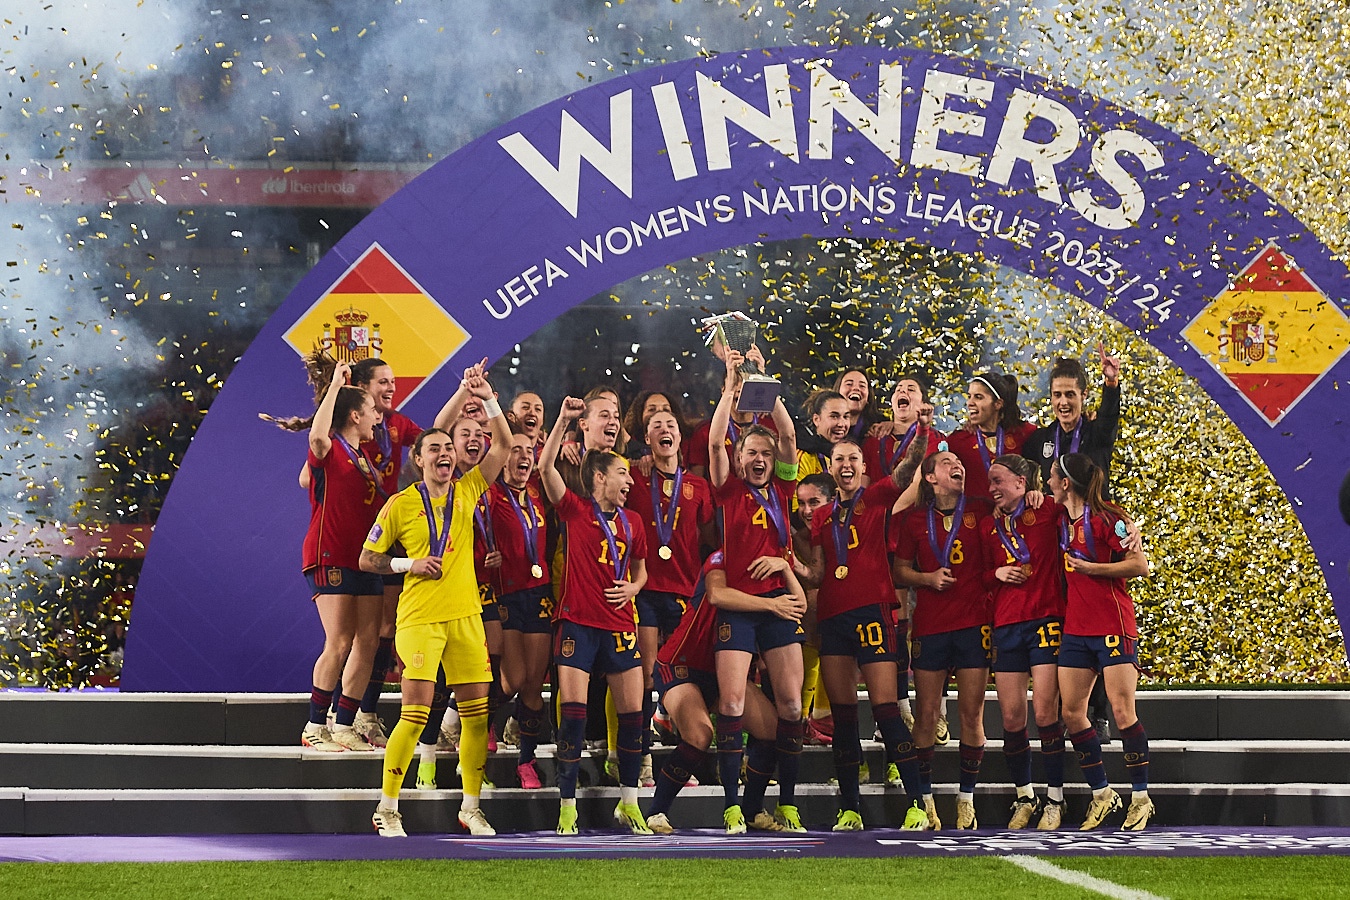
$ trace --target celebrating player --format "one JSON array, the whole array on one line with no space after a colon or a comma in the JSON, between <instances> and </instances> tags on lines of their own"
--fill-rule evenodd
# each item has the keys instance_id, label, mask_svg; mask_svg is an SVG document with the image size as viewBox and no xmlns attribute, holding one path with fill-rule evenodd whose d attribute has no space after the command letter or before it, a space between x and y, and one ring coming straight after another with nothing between
<instances>
[{"instance_id":1,"label":"celebrating player","mask_svg":"<svg viewBox=\"0 0 1350 900\"><path fill-rule=\"evenodd\" d=\"M792 566L788 517L797 468L795 428L780 398L775 401L772 415L778 435L753 424L742 430L735 448L736 474L724 443L740 381L741 353L727 348L725 352L726 374L722 396L711 420L709 442L711 480L720 511L727 586L740 594L754 598L754 608L720 607L718 594L711 598L719 607L716 665L720 698L717 731L719 770L725 797L724 821L728 833L743 833L748 825L738 798L738 781L744 751L742 730L747 676L754 654L758 651L771 677L778 716L775 753L780 790L779 803L774 817L760 809L768 774L747 768L746 806L752 810L751 825L758 828L804 831L794 799L803 734L801 699L803 668L801 645L804 635L784 571ZM762 368L762 357L754 360Z\"/></svg>"},{"instance_id":2,"label":"celebrating player","mask_svg":"<svg viewBox=\"0 0 1350 900\"><path fill-rule=\"evenodd\" d=\"M979 523L992 512L990 502L964 495L965 468L956 453L941 450L922 461L919 506L900 525L894 566L898 582L914 588L917 600L912 621L912 662L917 703L915 735L924 807L931 829L941 828L932 793L931 774L937 720L950 673L955 671L961 728L960 751L960 781L957 822L974 828L973 792L977 782L984 748L983 712L992 636L989 588Z\"/></svg>"},{"instance_id":3,"label":"celebrating player","mask_svg":"<svg viewBox=\"0 0 1350 900\"><path fill-rule=\"evenodd\" d=\"M545 566L548 525L540 490L531 479L534 469L534 445L531 436L520 431L513 436L507 465L489 492L490 521L498 552L494 576L503 633L502 675L518 696L517 713L520 737L517 777L522 788L538 788L542 786L535 762L535 753L544 721L542 687L551 660L552 620L555 606L552 584Z\"/></svg>"},{"instance_id":4,"label":"celebrating player","mask_svg":"<svg viewBox=\"0 0 1350 900\"><path fill-rule=\"evenodd\" d=\"M1065 509L1059 523L1067 589L1067 602L1058 671L1064 714L1083 774L1094 794L1081 830L1091 830L1101 825L1105 817L1122 805L1118 794L1109 786L1102 761L1100 740L1087 715L1088 696L1099 675L1103 679L1119 727L1126 765L1132 781L1132 796L1122 829L1132 831L1143 830L1155 809L1148 796L1149 754L1147 736L1134 708L1139 671L1136 652L1137 632L1133 602L1125 587L1125 579L1149 575L1149 563L1123 511L1103 499L1104 472L1084 453L1062 455L1052 466L1050 488Z\"/></svg>"},{"instance_id":5,"label":"celebrating player","mask_svg":"<svg viewBox=\"0 0 1350 900\"><path fill-rule=\"evenodd\" d=\"M1023 420L1018 404L1018 383L1012 376L987 372L972 379L968 387L966 427L954 432L948 440L950 450L960 458L965 475L964 484L966 497L988 499L988 471L995 458L1002 455L1020 453L1036 428L1035 424Z\"/></svg>"},{"instance_id":6,"label":"celebrating player","mask_svg":"<svg viewBox=\"0 0 1350 900\"><path fill-rule=\"evenodd\" d=\"M645 787L653 783L650 753L651 720L656 706L652 699L653 669L662 637L671 635L680 623L682 611L690 599L700 571L699 545L706 539L712 544L711 524L714 512L711 494L707 481L680 466L681 433L678 419L672 411L654 411L647 419L644 440L653 460L650 475L636 473L628 505L644 525L650 554L647 563L648 582L636 598L639 644L644 674L643 713L644 754L640 779Z\"/></svg>"},{"instance_id":7,"label":"celebrating player","mask_svg":"<svg viewBox=\"0 0 1350 900\"><path fill-rule=\"evenodd\" d=\"M863 442L864 458L875 478L889 476L918 434L924 431L928 440L928 453L934 453L945 436L931 427L931 408L928 402L926 385L916 374L899 378L891 398L892 420L888 423L880 423Z\"/></svg>"},{"instance_id":8,"label":"celebrating player","mask_svg":"<svg viewBox=\"0 0 1350 900\"><path fill-rule=\"evenodd\" d=\"M487 747L488 690L492 677L474 571L472 515L476 502L501 471L510 450L510 432L480 365L465 370L464 386L482 403L496 438L482 462L456 479L456 446L448 434L433 428L419 436L412 459L422 470L423 480L392 497L383 507L361 553L361 570L381 574L404 573L408 576L399 603L395 646L404 663L401 717L388 741L385 753L382 797L371 820L381 837L406 837L398 807L399 793L419 735L427 724L439 666L458 699L461 728L460 759L464 786L458 822L473 835L495 834L479 805ZM410 556L394 558L388 553L397 542Z\"/></svg>"},{"instance_id":9,"label":"celebrating player","mask_svg":"<svg viewBox=\"0 0 1350 900\"><path fill-rule=\"evenodd\" d=\"M1051 498L1036 506L1029 494L1038 488L1038 471L1025 457L1008 454L996 458L989 470L990 491L996 510L981 523L987 565L995 574L992 666L1003 721L1005 757L1017 792L1009 825L1011 829L1025 828L1040 809L1039 830L1056 830L1062 821L1064 724L1060 721L1056 660L1060 645L1065 602L1060 574L1057 521L1062 508ZM1032 785L1026 699L1029 680L1047 783L1047 799L1038 805ZM958 828L966 827L958 811Z\"/></svg>"},{"instance_id":10,"label":"celebrating player","mask_svg":"<svg viewBox=\"0 0 1350 900\"><path fill-rule=\"evenodd\" d=\"M340 362L310 424L307 468L312 515L303 546L302 563L325 634L324 648L314 665L309 720L300 738L305 746L332 752L347 750L369 751L375 748L352 728L360 698L344 695L337 711L335 727L331 732L325 724L340 672L347 688L365 692L377 646L384 587L379 578L363 573L359 566L360 530L369 530L380 501L382 483L376 469L358 447L371 439L378 416L373 398L363 389L346 386L351 366Z\"/></svg>"},{"instance_id":11,"label":"celebrating player","mask_svg":"<svg viewBox=\"0 0 1350 900\"><path fill-rule=\"evenodd\" d=\"M667 814L676 796L692 775L700 774L708 755L705 751L715 735L709 711L718 708L718 684L715 669L716 626L719 608L761 609L762 600L727 587L724 566L724 553L719 550L710 555L677 628L660 650L654 676L661 701L680 734L680 741L660 772L647 822L654 833L674 833ZM777 730L778 714L773 704L754 683L746 686L743 723L758 748L765 748L771 757ZM789 567L785 574L791 596L790 611L799 616L806 603L803 588ZM717 596L717 605L707 600L708 596ZM773 766L770 758L763 767Z\"/></svg>"},{"instance_id":12,"label":"celebrating player","mask_svg":"<svg viewBox=\"0 0 1350 900\"><path fill-rule=\"evenodd\" d=\"M623 509L632 482L627 461L613 451L591 450L584 459L578 476L586 491L584 498L568 488L555 466L565 427L588 408L581 399L567 398L541 455L540 468L544 488L563 528L563 567L554 646L561 706L557 753L561 802L557 833L577 834L576 785L585 729L587 696L591 676L606 675L617 708L620 799L613 816L635 834L651 834L636 802L642 750L642 670L638 645L634 598L646 583L646 536L640 520ZM612 402L601 399L604 406L609 411ZM612 422L617 427L617 409Z\"/></svg>"},{"instance_id":13,"label":"celebrating player","mask_svg":"<svg viewBox=\"0 0 1350 900\"><path fill-rule=\"evenodd\" d=\"M820 584L817 602L821 673L834 715L834 759L842 803L834 831L861 830L859 776L862 754L858 723L857 688L859 671L866 683L873 714L883 737L889 761L896 763L913 804L904 818L904 828L926 828L928 819L919 806L921 795L913 737L902 718L898 702L898 638L891 609L895 601L887 553L886 526L889 514L911 483L926 449L926 437L918 438L888 478L880 478L863 490L864 466L861 445L848 438L834 444L828 471L838 484L835 502L815 512L811 527L810 579Z\"/></svg>"}]
</instances>

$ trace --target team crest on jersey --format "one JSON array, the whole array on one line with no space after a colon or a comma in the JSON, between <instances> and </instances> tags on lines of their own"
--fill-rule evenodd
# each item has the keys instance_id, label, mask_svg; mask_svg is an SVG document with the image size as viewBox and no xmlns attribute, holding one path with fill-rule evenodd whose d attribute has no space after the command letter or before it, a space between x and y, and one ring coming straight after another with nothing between
<instances>
[{"instance_id":1,"label":"team crest on jersey","mask_svg":"<svg viewBox=\"0 0 1350 900\"><path fill-rule=\"evenodd\" d=\"M719 631L718 633L720 642L729 642L732 634L732 629L730 623L723 623L719 625Z\"/></svg>"},{"instance_id":2,"label":"team crest on jersey","mask_svg":"<svg viewBox=\"0 0 1350 900\"><path fill-rule=\"evenodd\" d=\"M1027 509L1022 516L1023 523L1029 526L1036 524L1037 519L1034 510Z\"/></svg>"},{"instance_id":3,"label":"team crest on jersey","mask_svg":"<svg viewBox=\"0 0 1350 900\"><path fill-rule=\"evenodd\" d=\"M342 573L340 569L331 567L327 569L326 577L328 585L332 587L340 586L342 582Z\"/></svg>"},{"instance_id":4,"label":"team crest on jersey","mask_svg":"<svg viewBox=\"0 0 1350 900\"><path fill-rule=\"evenodd\" d=\"M860 497L855 504L854 513L855 515L860 514L865 511L865 503Z\"/></svg>"},{"instance_id":5,"label":"team crest on jersey","mask_svg":"<svg viewBox=\"0 0 1350 900\"><path fill-rule=\"evenodd\" d=\"M682 489L682 496L687 500L692 500L694 497L694 488L692 484L688 483L684 483Z\"/></svg>"},{"instance_id":6,"label":"team crest on jersey","mask_svg":"<svg viewBox=\"0 0 1350 900\"><path fill-rule=\"evenodd\" d=\"M977 524L977 519L975 513L968 512L963 515L963 525L968 528L974 528Z\"/></svg>"},{"instance_id":7,"label":"team crest on jersey","mask_svg":"<svg viewBox=\"0 0 1350 900\"><path fill-rule=\"evenodd\" d=\"M573 639L568 638L562 642L560 650L561 655L565 658L571 658L575 652L575 643Z\"/></svg>"},{"instance_id":8,"label":"team crest on jersey","mask_svg":"<svg viewBox=\"0 0 1350 900\"><path fill-rule=\"evenodd\" d=\"M684 679L688 678L689 670L687 666L676 666L673 671L677 679Z\"/></svg>"}]
</instances>

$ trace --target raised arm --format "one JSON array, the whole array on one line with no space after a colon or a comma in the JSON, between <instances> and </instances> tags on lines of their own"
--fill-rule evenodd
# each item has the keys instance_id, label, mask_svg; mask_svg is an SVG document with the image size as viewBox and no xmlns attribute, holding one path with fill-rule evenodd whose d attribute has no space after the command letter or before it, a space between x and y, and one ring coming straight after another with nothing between
<instances>
[{"instance_id":1,"label":"raised arm","mask_svg":"<svg viewBox=\"0 0 1350 900\"><path fill-rule=\"evenodd\" d=\"M778 433L777 461L782 464L795 466L798 461L795 431L795 425L782 400L779 396L775 401L772 413L772 420Z\"/></svg>"},{"instance_id":2,"label":"raised arm","mask_svg":"<svg viewBox=\"0 0 1350 900\"><path fill-rule=\"evenodd\" d=\"M568 396L563 402L559 415L549 433L548 438L541 451L539 462L539 471L546 495L551 503L556 505L567 492L566 484L556 467L557 458L568 424L576 419L585 409L585 401ZM507 443L509 450L509 439Z\"/></svg>"},{"instance_id":3,"label":"raised arm","mask_svg":"<svg viewBox=\"0 0 1350 900\"><path fill-rule=\"evenodd\" d=\"M314 456L320 459L324 459L331 450L332 440L330 436L333 426L334 405L341 388L346 385L350 374L350 365L340 361L335 367L332 380L319 405L312 420L309 435L309 446Z\"/></svg>"},{"instance_id":4,"label":"raised arm","mask_svg":"<svg viewBox=\"0 0 1350 900\"><path fill-rule=\"evenodd\" d=\"M448 431L455 421L459 418L465 404L472 393L465 380L462 379L459 386L446 402L437 414L433 423L433 427ZM488 361L486 357L466 371L466 374L475 369L481 372L486 369Z\"/></svg>"},{"instance_id":5,"label":"raised arm","mask_svg":"<svg viewBox=\"0 0 1350 900\"><path fill-rule=\"evenodd\" d=\"M512 435L505 416L495 397L494 391L479 367L474 367L479 370L466 380L470 392L482 402L492 430L492 440L487 452L478 465L481 474L488 484L492 484L497 478L506 464L509 457L512 441Z\"/></svg>"},{"instance_id":6,"label":"raised arm","mask_svg":"<svg viewBox=\"0 0 1350 900\"><path fill-rule=\"evenodd\" d=\"M737 351L726 350L724 359L726 366L726 374L722 394L709 425L709 479L714 489L719 488L726 482L730 474L731 467L725 444L736 388L740 381L739 367L742 357Z\"/></svg>"}]
</instances>

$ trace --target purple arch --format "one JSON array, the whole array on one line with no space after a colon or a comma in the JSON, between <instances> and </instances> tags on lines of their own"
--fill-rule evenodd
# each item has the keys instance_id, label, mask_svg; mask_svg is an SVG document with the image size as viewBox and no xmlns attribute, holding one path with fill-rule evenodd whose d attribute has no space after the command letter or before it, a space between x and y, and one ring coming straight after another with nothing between
<instances>
[{"instance_id":1,"label":"purple arch","mask_svg":"<svg viewBox=\"0 0 1350 900\"><path fill-rule=\"evenodd\" d=\"M256 410L304 408L313 399L297 378L296 353L282 337L362 254L377 242L469 335L403 411L428 422L467 361L500 356L548 321L610 286L672 261L727 247L811 235L911 240L985 257L1069 290L1132 327L1200 383L1251 439L1294 504L1325 572L1350 549L1332 490L1350 463L1335 383L1349 374L1338 344L1309 363L1311 384L1274 426L1182 333L1268 245L1279 249L1337 310L1345 310L1350 273L1302 224L1249 182L1176 134L1097 97L1012 69L916 50L784 48L726 54L645 69L555 100L478 139L440 162L376 209L308 274L254 340L199 429L162 509L138 589L122 681L127 690L305 690L319 632L297 564L308 504L294 483L300 455L296 439L259 424ZM1350 617L1350 582L1328 577L1340 622ZM547 260L567 275L531 285ZM599 240L603 259L581 250Z\"/></svg>"}]
</instances>

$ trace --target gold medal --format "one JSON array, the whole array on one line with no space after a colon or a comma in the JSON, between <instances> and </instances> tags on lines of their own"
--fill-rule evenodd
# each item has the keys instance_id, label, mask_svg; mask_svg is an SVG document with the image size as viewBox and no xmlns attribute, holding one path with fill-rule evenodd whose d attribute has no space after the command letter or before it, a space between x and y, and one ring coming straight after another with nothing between
<instances>
[{"instance_id":1,"label":"gold medal","mask_svg":"<svg viewBox=\"0 0 1350 900\"><path fill-rule=\"evenodd\" d=\"M951 515L943 515L943 526L944 530L950 533L954 524L954 517Z\"/></svg>"},{"instance_id":2,"label":"gold medal","mask_svg":"<svg viewBox=\"0 0 1350 900\"><path fill-rule=\"evenodd\" d=\"M1030 577L1033 575L1033 567L1028 563L1020 566L1021 571L1025 576Z\"/></svg>"},{"instance_id":3,"label":"gold medal","mask_svg":"<svg viewBox=\"0 0 1350 900\"><path fill-rule=\"evenodd\" d=\"M835 570L835 575L836 579L841 580L845 579L847 577L849 570L847 565L838 565Z\"/></svg>"},{"instance_id":4,"label":"gold medal","mask_svg":"<svg viewBox=\"0 0 1350 900\"><path fill-rule=\"evenodd\" d=\"M670 547L663 545L658 549L658 556L663 560L671 560L673 553Z\"/></svg>"},{"instance_id":5,"label":"gold medal","mask_svg":"<svg viewBox=\"0 0 1350 900\"><path fill-rule=\"evenodd\" d=\"M672 497L674 488L674 483L673 479L668 479L663 482L662 488L664 495L668 498Z\"/></svg>"},{"instance_id":6,"label":"gold medal","mask_svg":"<svg viewBox=\"0 0 1350 900\"><path fill-rule=\"evenodd\" d=\"M531 568L531 575L535 578L541 578L545 574L542 565L535 563Z\"/></svg>"}]
</instances>

